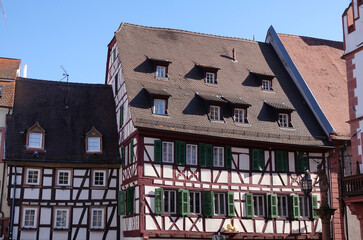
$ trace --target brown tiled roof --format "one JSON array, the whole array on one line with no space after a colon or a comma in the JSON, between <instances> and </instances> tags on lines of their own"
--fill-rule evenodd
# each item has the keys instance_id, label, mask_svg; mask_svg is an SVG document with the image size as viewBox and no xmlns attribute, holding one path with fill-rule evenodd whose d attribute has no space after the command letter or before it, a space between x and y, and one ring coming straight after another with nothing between
<instances>
[{"instance_id":1,"label":"brown tiled roof","mask_svg":"<svg viewBox=\"0 0 363 240\"><path fill-rule=\"evenodd\" d=\"M251 104L247 103L247 102L240 98L231 97L227 96L223 96L223 100L224 99L230 103L237 106L251 106Z\"/></svg>"},{"instance_id":2,"label":"brown tiled roof","mask_svg":"<svg viewBox=\"0 0 363 240\"><path fill-rule=\"evenodd\" d=\"M15 80L17 76L17 70L21 68L20 67L21 60L17 59L1 58L0 59L0 79L8 79Z\"/></svg>"},{"instance_id":3,"label":"brown tiled roof","mask_svg":"<svg viewBox=\"0 0 363 240\"><path fill-rule=\"evenodd\" d=\"M148 88L150 87L144 89L151 95L154 96L165 96L169 97L170 95L170 94L166 92L166 91L162 89L160 89Z\"/></svg>"},{"instance_id":4,"label":"brown tiled roof","mask_svg":"<svg viewBox=\"0 0 363 240\"><path fill-rule=\"evenodd\" d=\"M349 120L348 94L347 87L346 69L345 60L340 58L344 54L343 43L339 42L315 38L284 34L278 34L278 35L291 58L314 96L325 115L339 136L345 137L349 135L350 131L349 124L345 122Z\"/></svg>"},{"instance_id":5,"label":"brown tiled roof","mask_svg":"<svg viewBox=\"0 0 363 240\"><path fill-rule=\"evenodd\" d=\"M284 103L280 103L272 102L265 101L266 104L278 110L283 110L292 111L296 110L292 107L288 106Z\"/></svg>"},{"instance_id":6,"label":"brown tiled roof","mask_svg":"<svg viewBox=\"0 0 363 240\"><path fill-rule=\"evenodd\" d=\"M0 99L0 107L13 107L14 100L15 86L15 81L0 81L0 87L2 88L1 92L2 91Z\"/></svg>"},{"instance_id":7,"label":"brown tiled roof","mask_svg":"<svg viewBox=\"0 0 363 240\"><path fill-rule=\"evenodd\" d=\"M227 101L223 99L219 96L210 94L202 94L197 92L196 94L201 98L206 101L208 102L215 103L226 103Z\"/></svg>"},{"instance_id":8,"label":"brown tiled roof","mask_svg":"<svg viewBox=\"0 0 363 240\"><path fill-rule=\"evenodd\" d=\"M146 27L123 23L115 35L122 66L133 121L136 128L143 128L159 130L243 140L299 145L320 146L327 145L326 141L320 140L324 133L314 116L278 58L270 44L241 39L203 34L178 30ZM207 112L207 105L205 101L199 98L196 92L210 96L229 96L253 104L248 109L248 121L252 125L248 127L238 126L233 122L233 110L230 104L224 104L223 109L224 123L208 121ZM142 90L144 86L151 86L157 89L164 89L173 96L168 99L168 109L169 117L162 118L154 116L150 110L150 102L146 92ZM294 130L289 132L279 128L276 114L273 109L265 106L264 101L273 102L283 102L297 110L291 113ZM169 66L168 73L169 80L163 80L155 78L154 66L145 56L152 56L158 59L167 59L172 62ZM218 85L205 84L203 72L195 63L200 63L218 68ZM273 80L274 92L261 91L261 81L256 81L256 76L250 73L251 69L255 72L275 76ZM232 56L233 47L237 52L237 61L233 61Z\"/></svg>"}]
</instances>

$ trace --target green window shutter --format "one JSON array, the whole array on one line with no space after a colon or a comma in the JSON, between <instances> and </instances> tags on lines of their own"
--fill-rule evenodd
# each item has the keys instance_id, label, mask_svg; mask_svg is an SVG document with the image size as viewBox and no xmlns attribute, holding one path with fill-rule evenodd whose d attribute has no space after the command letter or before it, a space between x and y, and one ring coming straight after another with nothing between
<instances>
[{"instance_id":1,"label":"green window shutter","mask_svg":"<svg viewBox=\"0 0 363 240\"><path fill-rule=\"evenodd\" d=\"M273 218L277 218L278 213L277 202L277 195L275 194L270 194L270 201L271 199L270 204L271 216L269 217Z\"/></svg>"},{"instance_id":2,"label":"green window shutter","mask_svg":"<svg viewBox=\"0 0 363 240\"><path fill-rule=\"evenodd\" d=\"M121 166L124 167L125 165L125 149L122 145L121 150Z\"/></svg>"},{"instance_id":3,"label":"green window shutter","mask_svg":"<svg viewBox=\"0 0 363 240\"><path fill-rule=\"evenodd\" d=\"M245 201L246 213L246 217L249 218L253 218L253 194L251 193L245 193Z\"/></svg>"},{"instance_id":4,"label":"green window shutter","mask_svg":"<svg viewBox=\"0 0 363 240\"><path fill-rule=\"evenodd\" d=\"M307 157L303 156L307 154L304 152L298 152L297 154L296 167L296 171L300 173L303 173L309 170L309 159Z\"/></svg>"},{"instance_id":5,"label":"green window shutter","mask_svg":"<svg viewBox=\"0 0 363 240\"><path fill-rule=\"evenodd\" d=\"M311 196L312 206L312 216L314 219L318 218L317 213L316 215L315 209L316 209L318 208L317 195L313 195Z\"/></svg>"},{"instance_id":6,"label":"green window shutter","mask_svg":"<svg viewBox=\"0 0 363 240\"><path fill-rule=\"evenodd\" d=\"M161 149L161 140L155 140L154 143L154 162L157 163L161 163L162 150Z\"/></svg>"},{"instance_id":7,"label":"green window shutter","mask_svg":"<svg viewBox=\"0 0 363 240\"><path fill-rule=\"evenodd\" d=\"M131 139L130 144L130 163L132 163L134 159L134 139Z\"/></svg>"},{"instance_id":8,"label":"green window shutter","mask_svg":"<svg viewBox=\"0 0 363 240\"><path fill-rule=\"evenodd\" d=\"M288 171L288 153L285 151L276 151L276 171Z\"/></svg>"},{"instance_id":9,"label":"green window shutter","mask_svg":"<svg viewBox=\"0 0 363 240\"><path fill-rule=\"evenodd\" d=\"M261 149L252 149L252 168L253 170L262 171L264 170L265 161L264 158L264 151Z\"/></svg>"},{"instance_id":10,"label":"green window shutter","mask_svg":"<svg viewBox=\"0 0 363 240\"><path fill-rule=\"evenodd\" d=\"M212 217L214 213L213 204L213 191L204 191L203 194L203 215L206 217Z\"/></svg>"},{"instance_id":11,"label":"green window shutter","mask_svg":"<svg viewBox=\"0 0 363 240\"><path fill-rule=\"evenodd\" d=\"M269 194L266 194L266 200L267 216L269 218L271 218L271 194L267 193Z\"/></svg>"},{"instance_id":12,"label":"green window shutter","mask_svg":"<svg viewBox=\"0 0 363 240\"><path fill-rule=\"evenodd\" d=\"M190 215L189 214L189 191L187 190L178 190L178 203L179 215L184 216Z\"/></svg>"},{"instance_id":13,"label":"green window shutter","mask_svg":"<svg viewBox=\"0 0 363 240\"><path fill-rule=\"evenodd\" d=\"M127 206L125 206L126 200L126 192L124 191L118 191L118 215L125 215L126 211L125 207Z\"/></svg>"},{"instance_id":14,"label":"green window shutter","mask_svg":"<svg viewBox=\"0 0 363 240\"><path fill-rule=\"evenodd\" d=\"M134 187L129 187L127 188L126 197L126 213L129 214L133 214L134 212Z\"/></svg>"},{"instance_id":15,"label":"green window shutter","mask_svg":"<svg viewBox=\"0 0 363 240\"><path fill-rule=\"evenodd\" d=\"M299 200L299 195L293 194L289 196L290 198L290 214L291 218L296 219L300 217Z\"/></svg>"},{"instance_id":16,"label":"green window shutter","mask_svg":"<svg viewBox=\"0 0 363 240\"><path fill-rule=\"evenodd\" d=\"M121 105L120 110L120 129L123 125L124 123L124 105Z\"/></svg>"},{"instance_id":17,"label":"green window shutter","mask_svg":"<svg viewBox=\"0 0 363 240\"><path fill-rule=\"evenodd\" d=\"M177 140L176 145L176 163L179 165L185 165L186 163L186 151L185 146L186 148L185 142L178 142Z\"/></svg>"},{"instance_id":18,"label":"green window shutter","mask_svg":"<svg viewBox=\"0 0 363 240\"><path fill-rule=\"evenodd\" d=\"M114 49L113 52L113 61L115 61L116 57L116 49Z\"/></svg>"},{"instance_id":19,"label":"green window shutter","mask_svg":"<svg viewBox=\"0 0 363 240\"><path fill-rule=\"evenodd\" d=\"M228 215L229 217L233 217L235 216L234 205L234 194L233 192L229 192L227 193L228 209Z\"/></svg>"},{"instance_id":20,"label":"green window shutter","mask_svg":"<svg viewBox=\"0 0 363 240\"><path fill-rule=\"evenodd\" d=\"M154 213L157 214L162 214L163 212L163 190L162 188L158 188L156 189L155 190L155 197L154 201L155 205Z\"/></svg>"},{"instance_id":21,"label":"green window shutter","mask_svg":"<svg viewBox=\"0 0 363 240\"><path fill-rule=\"evenodd\" d=\"M230 146L226 146L225 149L225 155L226 167L227 169L231 169L232 165L232 155L231 148Z\"/></svg>"},{"instance_id":22,"label":"green window shutter","mask_svg":"<svg viewBox=\"0 0 363 240\"><path fill-rule=\"evenodd\" d=\"M206 156L207 160L206 158L207 167L213 167L213 146L211 145L206 145Z\"/></svg>"},{"instance_id":23,"label":"green window shutter","mask_svg":"<svg viewBox=\"0 0 363 240\"><path fill-rule=\"evenodd\" d=\"M204 167L206 167L206 161L205 146L207 145L203 144L199 144L199 166Z\"/></svg>"}]
</instances>

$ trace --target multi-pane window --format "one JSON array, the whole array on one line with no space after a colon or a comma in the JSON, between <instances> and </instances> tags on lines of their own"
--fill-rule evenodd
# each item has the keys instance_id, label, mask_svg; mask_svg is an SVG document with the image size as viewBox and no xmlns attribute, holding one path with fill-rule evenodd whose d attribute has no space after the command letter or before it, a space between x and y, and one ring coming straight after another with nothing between
<instances>
[{"instance_id":1,"label":"multi-pane window","mask_svg":"<svg viewBox=\"0 0 363 240\"><path fill-rule=\"evenodd\" d=\"M226 194L222 193L214 193L214 209L215 214L220 215L225 215L226 213Z\"/></svg>"},{"instance_id":2,"label":"multi-pane window","mask_svg":"<svg viewBox=\"0 0 363 240\"><path fill-rule=\"evenodd\" d=\"M187 144L186 147L186 164L191 165L196 165L197 163L197 145Z\"/></svg>"},{"instance_id":3,"label":"multi-pane window","mask_svg":"<svg viewBox=\"0 0 363 240\"><path fill-rule=\"evenodd\" d=\"M283 113L279 113L279 118L278 123L280 127L288 128L289 126L289 122L290 122L289 118L289 114Z\"/></svg>"},{"instance_id":4,"label":"multi-pane window","mask_svg":"<svg viewBox=\"0 0 363 240\"><path fill-rule=\"evenodd\" d=\"M36 228L37 224L37 219L38 209L36 208L24 207L23 210L23 223L22 221L23 228Z\"/></svg>"},{"instance_id":5,"label":"multi-pane window","mask_svg":"<svg viewBox=\"0 0 363 240\"><path fill-rule=\"evenodd\" d=\"M166 100L162 99L154 99L153 113L156 114L166 114Z\"/></svg>"},{"instance_id":6,"label":"multi-pane window","mask_svg":"<svg viewBox=\"0 0 363 240\"><path fill-rule=\"evenodd\" d=\"M191 192L189 193L190 207L190 213L197 214L201 214L201 193L199 192Z\"/></svg>"},{"instance_id":7,"label":"multi-pane window","mask_svg":"<svg viewBox=\"0 0 363 240\"><path fill-rule=\"evenodd\" d=\"M166 213L175 214L176 212L176 191L172 190L164 190L164 212Z\"/></svg>"},{"instance_id":8,"label":"multi-pane window","mask_svg":"<svg viewBox=\"0 0 363 240\"><path fill-rule=\"evenodd\" d=\"M247 123L246 120L246 109L235 108L234 111L234 121L237 123Z\"/></svg>"},{"instance_id":9,"label":"multi-pane window","mask_svg":"<svg viewBox=\"0 0 363 240\"><path fill-rule=\"evenodd\" d=\"M254 216L264 217L265 216L264 211L264 196L258 195L254 196L253 197L253 202L254 212Z\"/></svg>"},{"instance_id":10,"label":"multi-pane window","mask_svg":"<svg viewBox=\"0 0 363 240\"><path fill-rule=\"evenodd\" d=\"M287 217L288 215L288 200L287 196L277 196L278 204L278 216L281 217Z\"/></svg>"},{"instance_id":11,"label":"multi-pane window","mask_svg":"<svg viewBox=\"0 0 363 240\"><path fill-rule=\"evenodd\" d=\"M33 185L39 185L40 183L40 169L34 169L28 168L26 171L26 184Z\"/></svg>"},{"instance_id":12,"label":"multi-pane window","mask_svg":"<svg viewBox=\"0 0 363 240\"><path fill-rule=\"evenodd\" d=\"M69 209L55 209L55 211L54 218L55 216L54 223L54 228L59 229L68 229L68 222L69 216L68 218L69 213Z\"/></svg>"},{"instance_id":13,"label":"multi-pane window","mask_svg":"<svg viewBox=\"0 0 363 240\"><path fill-rule=\"evenodd\" d=\"M162 162L173 163L174 161L174 143L172 142L162 142Z\"/></svg>"},{"instance_id":14,"label":"multi-pane window","mask_svg":"<svg viewBox=\"0 0 363 240\"><path fill-rule=\"evenodd\" d=\"M87 152L100 152L101 150L101 146L100 148L101 142L101 141L100 137L88 137L87 140Z\"/></svg>"},{"instance_id":15,"label":"multi-pane window","mask_svg":"<svg viewBox=\"0 0 363 240\"><path fill-rule=\"evenodd\" d=\"M213 166L218 167L224 167L224 148L222 147L213 147Z\"/></svg>"},{"instance_id":16,"label":"multi-pane window","mask_svg":"<svg viewBox=\"0 0 363 240\"><path fill-rule=\"evenodd\" d=\"M270 80L262 80L262 90L269 91L273 90L272 89L272 81Z\"/></svg>"},{"instance_id":17,"label":"multi-pane window","mask_svg":"<svg viewBox=\"0 0 363 240\"><path fill-rule=\"evenodd\" d=\"M41 149L42 147L42 133L29 133L28 146L28 148L34 148Z\"/></svg>"},{"instance_id":18,"label":"multi-pane window","mask_svg":"<svg viewBox=\"0 0 363 240\"><path fill-rule=\"evenodd\" d=\"M93 170L93 186L99 187L103 187L105 186L106 176L106 171L104 170Z\"/></svg>"},{"instance_id":19,"label":"multi-pane window","mask_svg":"<svg viewBox=\"0 0 363 240\"><path fill-rule=\"evenodd\" d=\"M102 208L92 208L91 211L91 228L97 229L101 229L104 228L104 209Z\"/></svg>"},{"instance_id":20,"label":"multi-pane window","mask_svg":"<svg viewBox=\"0 0 363 240\"><path fill-rule=\"evenodd\" d=\"M218 121L221 120L220 111L220 106L212 106L214 105L210 106L210 111L209 116L210 114L210 120Z\"/></svg>"},{"instance_id":21,"label":"multi-pane window","mask_svg":"<svg viewBox=\"0 0 363 240\"><path fill-rule=\"evenodd\" d=\"M217 84L216 78L215 75L216 75L215 73L207 72L206 73L206 80L205 78L206 83L213 84Z\"/></svg>"},{"instance_id":22,"label":"multi-pane window","mask_svg":"<svg viewBox=\"0 0 363 240\"><path fill-rule=\"evenodd\" d=\"M166 67L164 66L157 66L156 69L156 77L164 77L162 78L166 77Z\"/></svg>"},{"instance_id":23,"label":"multi-pane window","mask_svg":"<svg viewBox=\"0 0 363 240\"><path fill-rule=\"evenodd\" d=\"M60 186L70 186L71 171L69 170L57 170L57 185Z\"/></svg>"},{"instance_id":24,"label":"multi-pane window","mask_svg":"<svg viewBox=\"0 0 363 240\"><path fill-rule=\"evenodd\" d=\"M310 218L309 217L309 198L306 196L299 196L300 212L300 217Z\"/></svg>"}]
</instances>

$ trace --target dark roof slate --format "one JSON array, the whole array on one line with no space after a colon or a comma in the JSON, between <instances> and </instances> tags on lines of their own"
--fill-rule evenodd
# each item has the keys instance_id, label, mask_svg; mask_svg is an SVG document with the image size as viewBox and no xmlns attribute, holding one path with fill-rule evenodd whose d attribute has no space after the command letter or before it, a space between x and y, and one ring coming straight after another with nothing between
<instances>
[{"instance_id":1,"label":"dark roof slate","mask_svg":"<svg viewBox=\"0 0 363 240\"><path fill-rule=\"evenodd\" d=\"M119 158L118 141L115 114L115 107L111 86L96 84L90 84L70 83L18 78L16 82L14 107L13 113L9 119L6 140L10 144L6 144L6 159L9 160L19 159L33 161L44 161L78 163L119 163ZM25 147L27 130L37 122L45 131L45 152L40 151L36 154L32 151L27 151ZM102 154L87 154L85 148L85 134L90 131L94 126L102 134L103 150Z\"/></svg>"}]
</instances>

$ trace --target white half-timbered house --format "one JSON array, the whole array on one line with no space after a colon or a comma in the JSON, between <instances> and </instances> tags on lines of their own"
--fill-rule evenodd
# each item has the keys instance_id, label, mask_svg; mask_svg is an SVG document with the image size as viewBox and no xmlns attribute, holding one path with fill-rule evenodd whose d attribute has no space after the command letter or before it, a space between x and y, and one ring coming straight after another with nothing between
<instances>
[{"instance_id":1,"label":"white half-timbered house","mask_svg":"<svg viewBox=\"0 0 363 240\"><path fill-rule=\"evenodd\" d=\"M8 167L8 203L11 209L10 228L10 239L54 239L80 239L84 240L99 239L120 239L121 233L119 228L120 220L117 214L117 191L120 185L119 176L120 159L117 143L116 124L114 112L114 104L111 87L105 85L69 83L17 78L15 93L14 110L8 123L6 151L6 160Z\"/></svg>"},{"instance_id":2,"label":"white half-timbered house","mask_svg":"<svg viewBox=\"0 0 363 240\"><path fill-rule=\"evenodd\" d=\"M330 146L321 127L286 71L270 44L242 39L210 35L171 29L154 28L122 23L109 45L106 76L106 84L112 85L114 94L122 165L120 175L121 190L118 194L118 212L121 217L122 239L188 239L211 238L216 234L231 239L245 239L255 237L260 239L303 238L321 238L321 223L312 210L319 207L320 195L315 168L324 158L328 158ZM304 197L298 181L307 169L313 180L313 190L310 196Z\"/></svg>"}]
</instances>

